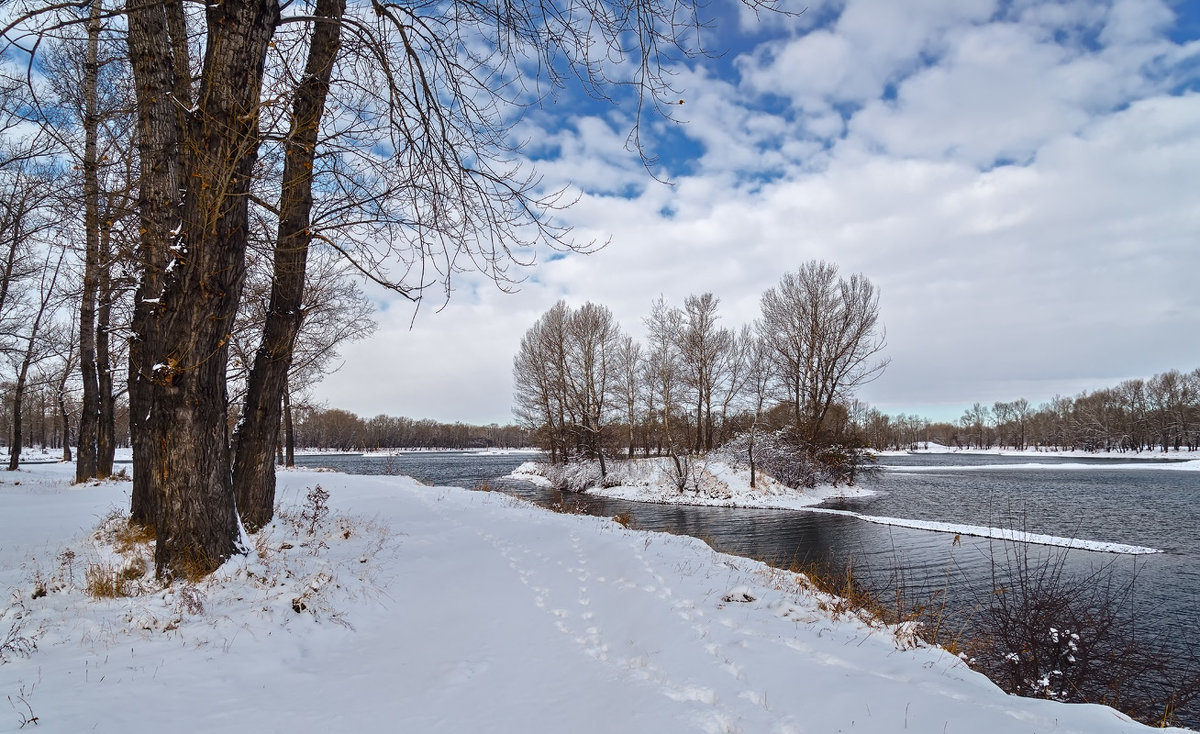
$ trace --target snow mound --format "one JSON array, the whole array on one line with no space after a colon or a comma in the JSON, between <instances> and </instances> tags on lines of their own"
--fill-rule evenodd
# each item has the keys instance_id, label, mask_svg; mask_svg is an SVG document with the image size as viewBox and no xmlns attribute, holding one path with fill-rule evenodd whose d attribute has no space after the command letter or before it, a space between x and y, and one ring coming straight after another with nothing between
<instances>
[{"instance_id":1,"label":"snow mound","mask_svg":"<svg viewBox=\"0 0 1200 734\"><path fill-rule=\"evenodd\" d=\"M758 471L754 487L750 487L750 470L732 466L725 461L679 456L679 467L668 457L614 462L610 462L608 473L602 479L598 464L591 462L574 462L563 467L527 461L511 473L509 478L533 482L541 486L554 486L613 498L646 503L772 509L803 509L836 498L873 496L874 491L855 486L821 486L801 490L789 488L768 475Z\"/></svg>"}]
</instances>

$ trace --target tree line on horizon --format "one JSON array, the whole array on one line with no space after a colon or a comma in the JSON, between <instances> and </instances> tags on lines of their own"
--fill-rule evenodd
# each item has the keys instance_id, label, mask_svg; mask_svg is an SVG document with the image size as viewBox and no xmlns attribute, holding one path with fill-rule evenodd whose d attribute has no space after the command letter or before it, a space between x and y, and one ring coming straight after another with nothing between
<instances>
[{"instance_id":1,"label":"tree line on horizon","mask_svg":"<svg viewBox=\"0 0 1200 734\"><path fill-rule=\"evenodd\" d=\"M529 430L518 425L448 423L430 419L414 419L381 414L366 419L346 410L309 407L297 411L295 427L295 445L303 448L360 451L392 449L469 449L492 448L518 449L532 446Z\"/></svg>"},{"instance_id":2,"label":"tree line on horizon","mask_svg":"<svg viewBox=\"0 0 1200 734\"><path fill-rule=\"evenodd\" d=\"M933 422L915 415L890 416L863 405L855 416L866 445L879 450L916 448L931 442L957 448L1075 450L1094 452L1120 452L1200 450L1200 367L1187 373L1172 369L1150 377L1125 380L1114 386L1068 397L1058 396L1036 407L1023 398L1012 401L998 401L989 406L976 401L957 422Z\"/></svg>"}]
</instances>

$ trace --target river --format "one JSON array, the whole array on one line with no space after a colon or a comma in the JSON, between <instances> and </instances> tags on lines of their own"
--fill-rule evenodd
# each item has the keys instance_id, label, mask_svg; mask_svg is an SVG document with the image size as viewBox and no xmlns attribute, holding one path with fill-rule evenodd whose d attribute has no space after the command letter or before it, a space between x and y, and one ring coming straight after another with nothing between
<instances>
[{"instance_id":1,"label":"river","mask_svg":"<svg viewBox=\"0 0 1200 734\"><path fill-rule=\"evenodd\" d=\"M830 502L826 506L867 515L1019 529L1033 533L1152 547L1163 553L1130 556L1018 544L873 523L852 517L799 511L737 509L647 504L560 492L502 478L530 455L485 455L462 452L414 452L387 458L352 456L297 456L297 463L354 473L407 475L432 484L473 488L482 483L533 502L601 516L627 513L636 528L686 534L703 539L717 550L760 558L783 566L795 561L854 565L857 577L878 588L901 583L910 601L923 601L944 590L952 606L964 607L982 589L989 589L994 569L1021 552L1039 559L1063 559L1067 573L1086 574L1107 567L1119 582L1134 580L1136 592L1131 602L1145 631L1181 655L1200 648L1200 472L1174 471L1160 463L1099 459L1094 460L963 455L906 455L881 457L879 474L863 483L877 493L867 498ZM1181 723L1200 726L1200 713L1193 707L1179 716Z\"/></svg>"}]
</instances>

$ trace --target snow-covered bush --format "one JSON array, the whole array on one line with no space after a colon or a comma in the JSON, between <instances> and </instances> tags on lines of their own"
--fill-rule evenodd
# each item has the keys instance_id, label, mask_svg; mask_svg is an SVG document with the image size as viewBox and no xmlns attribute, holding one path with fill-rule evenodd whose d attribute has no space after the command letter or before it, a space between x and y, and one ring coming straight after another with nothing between
<instances>
[{"instance_id":1,"label":"snow-covered bush","mask_svg":"<svg viewBox=\"0 0 1200 734\"><path fill-rule=\"evenodd\" d=\"M862 471L870 466L872 459L868 453L860 449L842 445L814 446L806 442L789 429L753 434L746 432L736 435L711 455L738 468L749 468L753 459L755 471L765 473L781 483L794 489L815 487L819 484L853 485Z\"/></svg>"}]
</instances>

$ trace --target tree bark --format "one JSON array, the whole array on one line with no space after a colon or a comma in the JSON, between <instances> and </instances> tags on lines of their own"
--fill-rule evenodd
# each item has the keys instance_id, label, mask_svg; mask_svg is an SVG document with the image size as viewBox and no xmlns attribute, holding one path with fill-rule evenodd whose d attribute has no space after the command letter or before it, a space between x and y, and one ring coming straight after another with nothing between
<instances>
[{"instance_id":1,"label":"tree bark","mask_svg":"<svg viewBox=\"0 0 1200 734\"><path fill-rule=\"evenodd\" d=\"M98 51L102 2L96 0L92 3L87 27L87 50L84 65L84 86L85 106L83 123L85 139L82 163L83 178L85 249L83 281L79 312L79 339L82 392L75 482L82 482L97 476L97 437L99 406L99 391L96 360L96 311L99 263L99 195L98 140L99 117L98 110Z\"/></svg>"},{"instance_id":2,"label":"tree bark","mask_svg":"<svg viewBox=\"0 0 1200 734\"><path fill-rule=\"evenodd\" d=\"M296 339L302 324L306 263L311 240L312 176L319 125L328 94L333 65L340 47L341 18L345 9L345 0L318 0L314 13L316 19L304 75L296 91L286 149L280 207L280 218L274 255L274 276L262 341L249 376L245 405L236 438L233 478L239 512L248 531L254 532L272 520L275 494L274 450L279 440L281 408Z\"/></svg>"},{"instance_id":3,"label":"tree bark","mask_svg":"<svg viewBox=\"0 0 1200 734\"><path fill-rule=\"evenodd\" d=\"M290 388L285 385L282 398L283 402L284 465L288 467L295 467L295 442L294 423L290 398Z\"/></svg>"},{"instance_id":4,"label":"tree bark","mask_svg":"<svg viewBox=\"0 0 1200 734\"><path fill-rule=\"evenodd\" d=\"M12 420L10 434L9 460L7 466L7 471L16 471L19 467L19 462L23 441L23 400L25 391L28 362L22 364L12 390L12 400L11 404Z\"/></svg>"},{"instance_id":5,"label":"tree bark","mask_svg":"<svg viewBox=\"0 0 1200 734\"><path fill-rule=\"evenodd\" d=\"M115 423L116 403L114 391L111 356L110 334L113 288L111 276L112 255L111 246L111 223L106 222L102 224L99 255L100 267L98 282L98 300L96 330L96 365L98 392L98 420L97 429L96 476L102 478L112 476L115 451Z\"/></svg>"},{"instance_id":6,"label":"tree bark","mask_svg":"<svg viewBox=\"0 0 1200 734\"><path fill-rule=\"evenodd\" d=\"M249 188L259 146L258 109L266 50L281 13L275 0L227 0L206 7L207 40L197 104L189 107L180 78L177 33L167 34L166 29L182 28L182 11L168 4L129 6L130 40L141 121L159 111L162 98L183 114L162 121L168 138L172 127L179 132L183 201L177 236L164 226L169 216L154 222L154 240L170 243L173 260L168 267L138 366L143 385L149 384L149 417L142 429L153 453L149 474L157 499L155 564L159 577L204 575L235 553L238 530L228 451L226 372L228 342L245 274ZM143 290L138 300L144 305L157 299ZM139 147L158 142L145 133ZM138 62L138 55L149 47L152 57ZM177 195L162 193L162 201L175 202ZM170 175L159 175L152 186L168 181Z\"/></svg>"},{"instance_id":7,"label":"tree bark","mask_svg":"<svg viewBox=\"0 0 1200 734\"><path fill-rule=\"evenodd\" d=\"M155 393L152 374L161 352L157 334L167 257L179 225L179 209L182 180L181 142L184 111L191 103L183 82L177 83L173 48L182 45L185 50L187 39L170 33L167 28L183 24L182 7L179 2L149 3L127 0L126 11L129 26L127 38L135 87L140 174L138 207L140 230L138 257L141 274L135 296L128 356L129 419L133 462L131 521L153 527L159 515L160 497L154 482L158 444L154 432Z\"/></svg>"}]
</instances>

